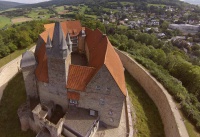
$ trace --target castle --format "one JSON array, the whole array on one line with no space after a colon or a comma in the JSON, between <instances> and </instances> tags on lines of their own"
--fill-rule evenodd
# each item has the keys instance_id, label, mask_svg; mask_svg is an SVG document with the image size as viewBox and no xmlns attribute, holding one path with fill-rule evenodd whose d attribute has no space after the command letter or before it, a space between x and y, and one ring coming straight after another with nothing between
<instances>
[{"instance_id":1,"label":"castle","mask_svg":"<svg viewBox=\"0 0 200 137\"><path fill-rule=\"evenodd\" d=\"M70 136L93 136L101 123L105 126L110 126L114 128L119 126L123 106L127 93L124 75L124 69L120 59L109 41L106 35L101 33L98 29L94 30L82 27L80 21L66 21L59 23L54 23L45 25L45 31L39 35L39 38L36 46L35 53L27 51L23 54L20 66L21 66L27 95L27 102L18 109L18 115L20 119L22 131L23 130L31 129L38 133L37 137L43 137L47 136L51 137Z\"/></svg>"}]
</instances>

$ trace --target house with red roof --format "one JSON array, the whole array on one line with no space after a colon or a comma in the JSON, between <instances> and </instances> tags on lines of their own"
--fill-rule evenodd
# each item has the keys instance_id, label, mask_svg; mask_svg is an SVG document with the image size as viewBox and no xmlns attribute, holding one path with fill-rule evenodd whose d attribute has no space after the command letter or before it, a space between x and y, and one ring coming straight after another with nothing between
<instances>
[{"instance_id":1,"label":"house with red roof","mask_svg":"<svg viewBox=\"0 0 200 137\"><path fill-rule=\"evenodd\" d=\"M61 136L93 136L98 129L100 123L105 126L109 126L115 128L119 127L123 107L127 93L124 75L124 69L119 57L112 46L106 35L99 30L90 30L92 29L82 27L80 21L64 21L64 22L48 24L44 26L46 30L38 36L39 38L36 46L35 53L28 51L23 54L21 64L26 90L27 98L27 103L18 110L18 114L20 118L22 129L26 130L30 128L39 134L36 136L50 136L54 137ZM24 108L28 108L30 113L29 114L25 113Z\"/></svg>"}]
</instances>

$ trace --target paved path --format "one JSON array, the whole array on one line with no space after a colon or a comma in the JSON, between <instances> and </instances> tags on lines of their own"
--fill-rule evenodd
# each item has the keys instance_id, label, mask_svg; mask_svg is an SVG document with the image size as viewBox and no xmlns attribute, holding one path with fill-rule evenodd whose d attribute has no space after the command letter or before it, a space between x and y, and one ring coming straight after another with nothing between
<instances>
[{"instance_id":1,"label":"paved path","mask_svg":"<svg viewBox=\"0 0 200 137\"><path fill-rule=\"evenodd\" d=\"M22 57L20 54L20 56L8 63L2 67L0 69L0 100L1 100L3 93L4 90L7 85L7 84L20 70L20 62ZM30 49L32 51L34 51L35 50L35 46Z\"/></svg>"}]
</instances>

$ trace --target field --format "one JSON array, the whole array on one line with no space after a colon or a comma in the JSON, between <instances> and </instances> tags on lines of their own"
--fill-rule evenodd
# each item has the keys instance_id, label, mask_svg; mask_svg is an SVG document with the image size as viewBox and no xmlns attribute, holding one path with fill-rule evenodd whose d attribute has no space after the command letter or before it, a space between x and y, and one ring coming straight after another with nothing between
<instances>
[{"instance_id":1,"label":"field","mask_svg":"<svg viewBox=\"0 0 200 137\"><path fill-rule=\"evenodd\" d=\"M31 10L32 11L28 14L26 15L29 17L33 19L47 19L51 17L49 16L53 14L47 13L50 11L48 9L44 9L39 8L35 9Z\"/></svg>"},{"instance_id":2,"label":"field","mask_svg":"<svg viewBox=\"0 0 200 137\"><path fill-rule=\"evenodd\" d=\"M20 105L26 101L25 87L24 85L22 73L18 73L8 84L8 85L4 91L0 106L0 136L3 137L35 137L35 133L31 132L33 131L22 132L21 129L19 119L17 114L17 110Z\"/></svg>"},{"instance_id":3,"label":"field","mask_svg":"<svg viewBox=\"0 0 200 137\"><path fill-rule=\"evenodd\" d=\"M148 7L153 6L158 7L162 7L162 8L167 5L159 4L148 4Z\"/></svg>"},{"instance_id":4,"label":"field","mask_svg":"<svg viewBox=\"0 0 200 137\"><path fill-rule=\"evenodd\" d=\"M2 28L7 25L10 25L11 23L11 22L10 18L4 16L0 16L0 28Z\"/></svg>"},{"instance_id":5,"label":"field","mask_svg":"<svg viewBox=\"0 0 200 137\"><path fill-rule=\"evenodd\" d=\"M17 17L19 18L15 18L11 19L11 20L13 24L18 23L29 21L30 21L34 20L31 18L21 17Z\"/></svg>"},{"instance_id":6,"label":"field","mask_svg":"<svg viewBox=\"0 0 200 137\"><path fill-rule=\"evenodd\" d=\"M135 5L131 2L120 2L123 6L130 5ZM108 2L111 4L117 5L117 2Z\"/></svg>"},{"instance_id":7,"label":"field","mask_svg":"<svg viewBox=\"0 0 200 137\"><path fill-rule=\"evenodd\" d=\"M135 136L142 137L164 137L164 129L161 118L160 116L157 108L153 102L149 97L144 90L136 80L132 78L132 77L126 70L125 74L128 92L129 92L129 96L134 107L134 109L136 113L136 124L134 128L135 131L137 131L137 135Z\"/></svg>"}]
</instances>

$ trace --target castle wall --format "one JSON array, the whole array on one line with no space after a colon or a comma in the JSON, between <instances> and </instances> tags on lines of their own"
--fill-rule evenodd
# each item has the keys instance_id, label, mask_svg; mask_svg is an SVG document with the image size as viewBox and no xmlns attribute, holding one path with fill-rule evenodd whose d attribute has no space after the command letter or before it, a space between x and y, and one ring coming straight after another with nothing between
<instances>
[{"instance_id":1,"label":"castle wall","mask_svg":"<svg viewBox=\"0 0 200 137\"><path fill-rule=\"evenodd\" d=\"M44 104L48 104L52 102L53 100L54 104L57 104L59 105L63 108L64 112L67 108L68 104L67 96L67 92L65 91L66 92L65 95L59 94L59 92L53 91L58 89L56 88L51 86L47 83L42 82L38 82L38 89L41 103Z\"/></svg>"},{"instance_id":2,"label":"castle wall","mask_svg":"<svg viewBox=\"0 0 200 137\"><path fill-rule=\"evenodd\" d=\"M128 54L120 51L116 49L116 51L118 54L124 66L127 70L141 85L145 90L152 100L153 100L157 107L161 116L164 126L165 133L166 137L187 137L189 136L185 127L184 122L183 122L175 103L172 98L167 91L155 78L150 75L148 71L136 62L135 60L128 56Z\"/></svg>"},{"instance_id":3,"label":"castle wall","mask_svg":"<svg viewBox=\"0 0 200 137\"><path fill-rule=\"evenodd\" d=\"M67 90L66 89L66 84L68 71L69 67L69 66L65 64L67 63L71 63L70 61L71 59L69 55L68 55L67 59L63 59L49 58L48 61L48 75L49 81L48 86L48 90L50 93L56 95L54 96L66 97ZM41 88L43 87L41 84Z\"/></svg>"},{"instance_id":4,"label":"castle wall","mask_svg":"<svg viewBox=\"0 0 200 137\"><path fill-rule=\"evenodd\" d=\"M22 58L21 54L20 56L10 62L4 66L0 68L0 100L1 98L3 93L3 89L4 90L6 86L8 81L9 81L19 72L21 68L20 67L20 62ZM31 48L30 51L34 51L35 50L35 46Z\"/></svg>"},{"instance_id":5,"label":"castle wall","mask_svg":"<svg viewBox=\"0 0 200 137\"><path fill-rule=\"evenodd\" d=\"M87 59L88 63L89 61L89 50L86 42L85 44L85 52Z\"/></svg>"},{"instance_id":6,"label":"castle wall","mask_svg":"<svg viewBox=\"0 0 200 137\"><path fill-rule=\"evenodd\" d=\"M84 48L85 42L85 37L79 36L78 39L78 47L79 51L83 53L84 51L85 53L85 46Z\"/></svg>"},{"instance_id":7,"label":"castle wall","mask_svg":"<svg viewBox=\"0 0 200 137\"><path fill-rule=\"evenodd\" d=\"M35 66L29 66L31 67L27 67L22 69L24 81L25 83L26 92L27 96L33 97L34 98L38 98L37 87L36 83L35 70Z\"/></svg>"},{"instance_id":8,"label":"castle wall","mask_svg":"<svg viewBox=\"0 0 200 137\"><path fill-rule=\"evenodd\" d=\"M122 109L125 98L125 96L124 96L119 88L111 75L105 65L99 70L99 71L92 79L88 85L87 84L86 91L84 92L79 92L80 94L80 98L78 106L79 107L90 109L97 110L100 117L100 120L109 125L116 127L118 127L120 121Z\"/></svg>"}]
</instances>

